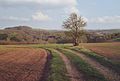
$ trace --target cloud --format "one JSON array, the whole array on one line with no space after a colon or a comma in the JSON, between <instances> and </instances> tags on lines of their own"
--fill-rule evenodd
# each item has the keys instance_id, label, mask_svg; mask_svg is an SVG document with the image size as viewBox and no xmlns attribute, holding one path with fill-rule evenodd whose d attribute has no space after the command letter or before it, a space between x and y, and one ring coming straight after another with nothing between
<instances>
[{"instance_id":1,"label":"cloud","mask_svg":"<svg viewBox=\"0 0 120 81\"><path fill-rule=\"evenodd\" d=\"M62 20L66 17L71 13L73 12L77 12L78 13L79 11L76 6L77 6L77 0L0 0L0 10L4 12L2 13L0 13L0 17L5 16L9 16L11 17L6 17L1 19L5 21L5 22L9 20L10 21L14 21L15 24L19 22L15 22L16 21L29 21L24 23L28 23L34 25L41 25L45 26L43 25L50 26L48 25L53 26L53 25L56 26L61 26ZM28 18L20 18L16 16L26 17ZM64 10L64 9L66 9L67 15ZM9 22L9 24L12 24L13 22ZM47 23L45 25L44 22ZM2 24L4 24L3 21ZM45 21L43 22L40 21ZM22 11L22 15L21 13ZM41 12L38 12L39 11ZM55 20L52 20L53 19ZM47 22L48 21L50 22ZM6 26L6 23L5 24Z\"/></svg>"},{"instance_id":2,"label":"cloud","mask_svg":"<svg viewBox=\"0 0 120 81\"><path fill-rule=\"evenodd\" d=\"M91 23L120 23L120 16L102 16L104 17L100 17L89 19L90 24Z\"/></svg>"},{"instance_id":3,"label":"cloud","mask_svg":"<svg viewBox=\"0 0 120 81\"><path fill-rule=\"evenodd\" d=\"M46 5L47 6L49 4L49 5L53 5L53 6L60 6L60 5L63 6L64 5L67 6L68 5L70 6L70 5L76 5L77 4L77 1L76 0L0 0L0 6L13 6L13 5L16 5L17 6L17 5L23 5L23 4L26 4L26 5L33 5L33 4ZM18 4L16 5L16 4Z\"/></svg>"},{"instance_id":4,"label":"cloud","mask_svg":"<svg viewBox=\"0 0 120 81\"><path fill-rule=\"evenodd\" d=\"M77 6L73 6L71 7L65 8L64 10L66 14L75 13L79 14L79 10L75 7Z\"/></svg>"},{"instance_id":5,"label":"cloud","mask_svg":"<svg viewBox=\"0 0 120 81\"><path fill-rule=\"evenodd\" d=\"M75 7L71 7L71 13L75 13L79 14L79 10Z\"/></svg>"},{"instance_id":6,"label":"cloud","mask_svg":"<svg viewBox=\"0 0 120 81\"><path fill-rule=\"evenodd\" d=\"M29 18L25 18L19 17L10 16L8 17L2 17L1 16L0 21L29 21L30 19Z\"/></svg>"},{"instance_id":7,"label":"cloud","mask_svg":"<svg viewBox=\"0 0 120 81\"><path fill-rule=\"evenodd\" d=\"M41 12L39 12L35 13L33 16L32 14L32 19L38 21L46 21L51 19L49 16Z\"/></svg>"},{"instance_id":8,"label":"cloud","mask_svg":"<svg viewBox=\"0 0 120 81\"><path fill-rule=\"evenodd\" d=\"M28 18L21 17L13 16L4 17L0 17L0 21L6 21L4 22L9 21L15 21L13 22L17 21L21 21L19 22L23 21L21 22L32 21L47 21L52 19L48 16L49 15L44 14L41 12L36 12L35 14Z\"/></svg>"}]
</instances>

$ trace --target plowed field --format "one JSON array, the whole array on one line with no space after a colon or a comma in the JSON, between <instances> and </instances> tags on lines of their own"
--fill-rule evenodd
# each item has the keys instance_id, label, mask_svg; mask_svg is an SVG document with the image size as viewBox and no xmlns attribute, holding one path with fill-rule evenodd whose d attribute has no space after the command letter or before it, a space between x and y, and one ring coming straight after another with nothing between
<instances>
[{"instance_id":1,"label":"plowed field","mask_svg":"<svg viewBox=\"0 0 120 81\"><path fill-rule=\"evenodd\" d=\"M46 61L47 54L45 50L40 49L28 48L15 48L15 50L8 51L2 50L2 52L0 52L0 81L39 81L42 76L42 72L44 68Z\"/></svg>"}]
</instances>

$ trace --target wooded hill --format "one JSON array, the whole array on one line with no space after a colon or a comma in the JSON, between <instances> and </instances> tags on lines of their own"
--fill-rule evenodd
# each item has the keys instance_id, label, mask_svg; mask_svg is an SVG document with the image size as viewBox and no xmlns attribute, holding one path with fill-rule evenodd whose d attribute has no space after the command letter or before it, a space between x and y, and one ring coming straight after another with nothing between
<instances>
[{"instance_id":1,"label":"wooded hill","mask_svg":"<svg viewBox=\"0 0 120 81\"><path fill-rule=\"evenodd\" d=\"M36 29L32 29L32 27L24 26L18 26L14 27L9 27L2 30L1 28L0 33L0 44L21 44L19 43L23 44L40 43L44 44L49 43L70 43L72 42L72 38L65 35L64 31L65 32L66 31L50 30ZM110 30L88 30L87 29L86 34L84 38L81 38L85 41L83 42L102 42L113 39L120 38L120 29L114 29Z\"/></svg>"}]
</instances>

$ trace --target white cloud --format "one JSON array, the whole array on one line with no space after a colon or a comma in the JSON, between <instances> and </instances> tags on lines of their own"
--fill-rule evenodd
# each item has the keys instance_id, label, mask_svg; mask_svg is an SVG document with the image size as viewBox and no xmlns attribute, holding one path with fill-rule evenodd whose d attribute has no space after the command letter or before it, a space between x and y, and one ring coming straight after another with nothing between
<instances>
[{"instance_id":1,"label":"white cloud","mask_svg":"<svg viewBox=\"0 0 120 81\"><path fill-rule=\"evenodd\" d=\"M120 23L120 16L103 16L105 17L100 17L89 19L89 22L92 23Z\"/></svg>"},{"instance_id":2,"label":"white cloud","mask_svg":"<svg viewBox=\"0 0 120 81\"><path fill-rule=\"evenodd\" d=\"M77 1L75 0L0 0L0 3L3 4L9 5L10 4L21 4L28 3L26 4L31 3L29 4L33 3L34 4L35 3L43 5L49 4L50 5L76 5L77 3Z\"/></svg>"},{"instance_id":3,"label":"white cloud","mask_svg":"<svg viewBox=\"0 0 120 81\"><path fill-rule=\"evenodd\" d=\"M70 9L70 13L75 13L79 14L79 10L75 7L71 7Z\"/></svg>"},{"instance_id":4,"label":"white cloud","mask_svg":"<svg viewBox=\"0 0 120 81\"><path fill-rule=\"evenodd\" d=\"M79 14L80 13L78 9L76 8L78 7L73 6L71 7L64 8L65 13L68 14L75 13Z\"/></svg>"},{"instance_id":5,"label":"white cloud","mask_svg":"<svg viewBox=\"0 0 120 81\"><path fill-rule=\"evenodd\" d=\"M76 0L37 0L39 4L40 3L43 4L47 4L60 5L76 5ZM33 0L33 1L34 1L35 0Z\"/></svg>"},{"instance_id":6,"label":"white cloud","mask_svg":"<svg viewBox=\"0 0 120 81\"><path fill-rule=\"evenodd\" d=\"M10 17L2 17L1 16L0 21L29 21L31 19L19 17L12 16L8 16Z\"/></svg>"},{"instance_id":7,"label":"white cloud","mask_svg":"<svg viewBox=\"0 0 120 81\"><path fill-rule=\"evenodd\" d=\"M38 12L33 15L32 16L33 21L34 20L41 21L46 21L52 19L47 15L42 13L42 12Z\"/></svg>"},{"instance_id":8,"label":"white cloud","mask_svg":"<svg viewBox=\"0 0 120 81\"><path fill-rule=\"evenodd\" d=\"M38 12L36 13L29 18L18 17L14 16L2 17L0 17L0 21L24 21L22 22L26 21L24 22L28 21L32 21L30 20L37 21L44 21L51 20L51 18L47 15L42 13L42 12Z\"/></svg>"}]
</instances>

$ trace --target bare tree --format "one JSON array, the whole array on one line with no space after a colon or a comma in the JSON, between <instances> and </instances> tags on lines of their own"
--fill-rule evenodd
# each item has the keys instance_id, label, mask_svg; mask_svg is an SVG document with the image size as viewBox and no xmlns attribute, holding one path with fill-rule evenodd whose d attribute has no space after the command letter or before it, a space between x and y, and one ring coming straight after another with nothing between
<instances>
[{"instance_id":1,"label":"bare tree","mask_svg":"<svg viewBox=\"0 0 120 81\"><path fill-rule=\"evenodd\" d=\"M72 13L68 19L63 23L63 27L68 30L66 33L68 36L72 37L74 45L74 46L78 46L79 45L79 41L83 41L79 39L83 38L82 37L84 33L84 31L83 31L85 26L86 26L87 23L83 17L79 16L75 13Z\"/></svg>"}]
</instances>

